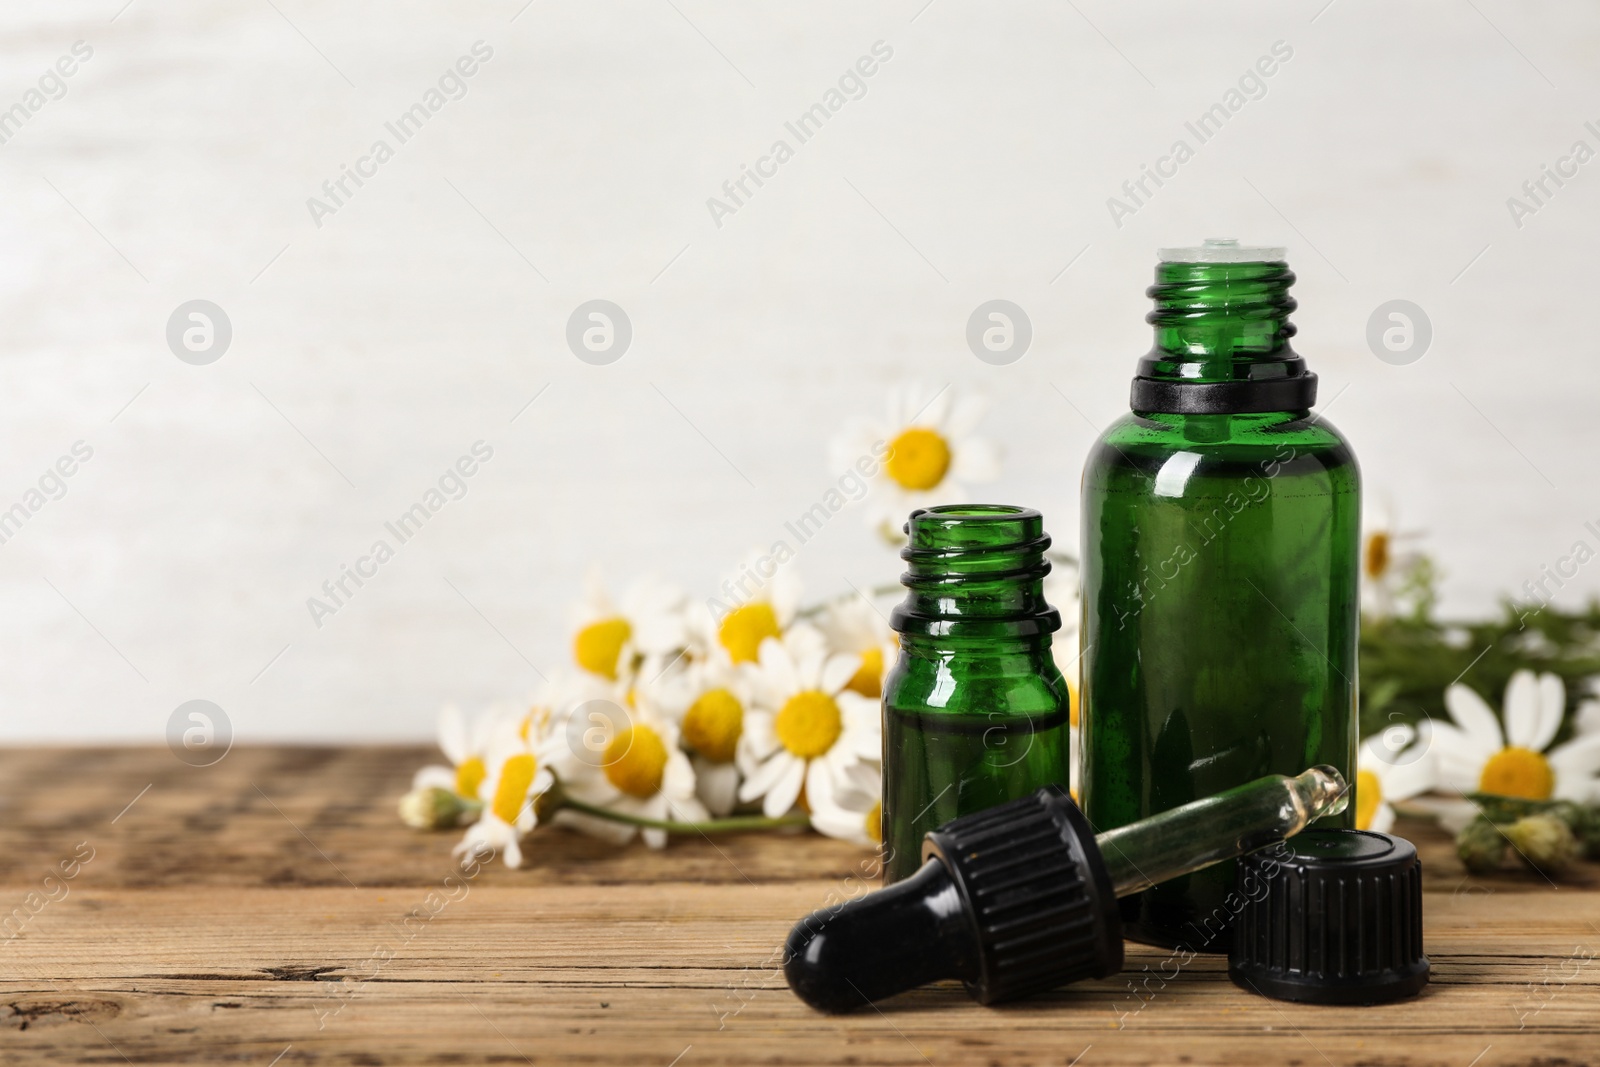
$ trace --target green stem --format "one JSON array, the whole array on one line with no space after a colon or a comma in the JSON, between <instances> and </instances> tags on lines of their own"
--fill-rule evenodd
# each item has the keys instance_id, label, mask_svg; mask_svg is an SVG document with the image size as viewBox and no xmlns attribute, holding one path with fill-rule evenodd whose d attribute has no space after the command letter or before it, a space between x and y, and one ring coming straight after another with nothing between
<instances>
[{"instance_id":1,"label":"green stem","mask_svg":"<svg viewBox=\"0 0 1600 1067\"><path fill-rule=\"evenodd\" d=\"M809 817L802 813L796 813L777 818L762 816L735 816L699 822L683 822L654 819L617 812L583 802L566 795L562 797L562 806L589 815L647 829L657 829L675 833L711 833L810 826Z\"/></svg>"}]
</instances>

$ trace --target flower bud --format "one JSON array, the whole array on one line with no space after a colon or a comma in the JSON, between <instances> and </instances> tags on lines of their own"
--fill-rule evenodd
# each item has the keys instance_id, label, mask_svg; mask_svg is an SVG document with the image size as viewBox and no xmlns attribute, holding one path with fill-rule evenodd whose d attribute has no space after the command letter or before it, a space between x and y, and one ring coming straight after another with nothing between
<instances>
[{"instance_id":1,"label":"flower bud","mask_svg":"<svg viewBox=\"0 0 1600 1067\"><path fill-rule=\"evenodd\" d=\"M450 828L459 825L467 807L453 791L438 787L425 787L410 791L399 801L399 815L405 824L417 829L430 830Z\"/></svg>"},{"instance_id":2,"label":"flower bud","mask_svg":"<svg viewBox=\"0 0 1600 1067\"><path fill-rule=\"evenodd\" d=\"M1576 836L1566 822L1554 814L1537 814L1522 818L1506 829L1505 833L1524 861L1537 870L1548 873L1560 873L1578 859L1582 849Z\"/></svg>"},{"instance_id":3,"label":"flower bud","mask_svg":"<svg viewBox=\"0 0 1600 1067\"><path fill-rule=\"evenodd\" d=\"M1499 869L1503 861L1506 849L1506 839L1494 823L1480 815L1457 834L1456 843L1458 855L1468 870L1477 873L1489 873Z\"/></svg>"}]
</instances>

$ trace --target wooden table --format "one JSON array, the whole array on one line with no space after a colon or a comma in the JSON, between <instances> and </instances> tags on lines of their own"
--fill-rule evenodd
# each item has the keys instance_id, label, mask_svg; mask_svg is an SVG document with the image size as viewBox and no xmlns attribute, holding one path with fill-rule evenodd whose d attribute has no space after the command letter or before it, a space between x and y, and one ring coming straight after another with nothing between
<instances>
[{"instance_id":1,"label":"wooden table","mask_svg":"<svg viewBox=\"0 0 1600 1067\"><path fill-rule=\"evenodd\" d=\"M1466 878L1439 831L1420 825L1401 827L1423 849L1433 983L1419 999L1360 1010L1290 1005L1246 994L1227 982L1223 960L1202 957L1165 982L1157 976L1165 953L1131 945L1126 973L998 1009L980 1008L953 986L926 988L845 1019L815 1015L787 992L775 956L791 923L835 893L861 892L870 858L854 847L805 834L683 840L656 854L637 844L621 850L557 829L532 838L528 868L493 867L466 881L449 882L452 835L414 833L397 822L394 804L427 752L410 748L237 748L212 768L188 768L163 749L13 749L0 753L0 1063L410 1064L417 1063L836 1064L1436 1064L1459 1067L1600 1062L1600 925L1594 866L1555 886L1532 873Z\"/></svg>"}]
</instances>

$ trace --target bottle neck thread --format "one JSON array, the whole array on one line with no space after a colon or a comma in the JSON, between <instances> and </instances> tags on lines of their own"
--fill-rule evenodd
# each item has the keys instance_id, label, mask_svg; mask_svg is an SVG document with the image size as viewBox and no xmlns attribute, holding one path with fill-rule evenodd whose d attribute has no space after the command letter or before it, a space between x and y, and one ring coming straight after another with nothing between
<instances>
[{"instance_id":1,"label":"bottle neck thread","mask_svg":"<svg viewBox=\"0 0 1600 1067\"><path fill-rule=\"evenodd\" d=\"M1060 615L1045 599L1042 581L1052 568L1044 553L1052 541L1043 529L1042 515L1035 510L1001 505L946 505L914 511L905 527L910 541L900 554L908 565L900 580L909 593L891 616L891 624L898 633L936 638L1023 638L1047 634L1061 628Z\"/></svg>"},{"instance_id":2,"label":"bottle neck thread","mask_svg":"<svg viewBox=\"0 0 1600 1067\"><path fill-rule=\"evenodd\" d=\"M1156 306L1146 317L1155 330L1154 347L1140 362L1131 403L1135 411L1219 414L1308 409L1315 400L1315 377L1289 343L1297 330L1288 318L1298 304L1288 293L1296 278L1285 262L1165 262L1157 265L1156 283L1146 291Z\"/></svg>"}]
</instances>

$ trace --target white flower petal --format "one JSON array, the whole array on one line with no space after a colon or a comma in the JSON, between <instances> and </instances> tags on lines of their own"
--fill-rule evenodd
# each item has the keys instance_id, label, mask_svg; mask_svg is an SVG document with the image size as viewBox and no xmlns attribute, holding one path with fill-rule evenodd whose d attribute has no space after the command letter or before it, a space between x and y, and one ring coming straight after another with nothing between
<instances>
[{"instance_id":1,"label":"white flower petal","mask_svg":"<svg viewBox=\"0 0 1600 1067\"><path fill-rule=\"evenodd\" d=\"M867 845L872 844L865 831L865 816L861 813L842 807L814 808L811 814L811 824L813 829L826 836Z\"/></svg>"},{"instance_id":2,"label":"white flower petal","mask_svg":"<svg viewBox=\"0 0 1600 1067\"><path fill-rule=\"evenodd\" d=\"M1418 802L1417 806L1429 809L1437 816L1440 826L1451 834L1457 833L1471 823L1479 813L1477 805L1469 800L1459 799L1430 800L1425 803Z\"/></svg>"},{"instance_id":3,"label":"white flower petal","mask_svg":"<svg viewBox=\"0 0 1600 1067\"><path fill-rule=\"evenodd\" d=\"M1459 792L1469 792L1476 789L1484 764L1492 753L1480 751L1476 746L1476 742L1464 731L1452 725L1438 722L1426 723L1425 737L1431 754L1436 759L1437 783Z\"/></svg>"},{"instance_id":4,"label":"white flower petal","mask_svg":"<svg viewBox=\"0 0 1600 1067\"><path fill-rule=\"evenodd\" d=\"M778 749L780 744L775 732L773 714L753 709L746 712L741 736L738 743L739 754L744 758L747 766L764 761Z\"/></svg>"},{"instance_id":5,"label":"white flower petal","mask_svg":"<svg viewBox=\"0 0 1600 1067\"><path fill-rule=\"evenodd\" d=\"M708 811L700 801L692 796L684 798L675 798L663 796L661 810L663 814L657 817L680 822L701 822L709 817Z\"/></svg>"},{"instance_id":6,"label":"white flower petal","mask_svg":"<svg viewBox=\"0 0 1600 1067\"><path fill-rule=\"evenodd\" d=\"M849 424L832 439L829 448L830 462L829 469L836 472L852 467L864 457L871 460L874 455L873 446L885 437L886 431L884 427L866 420L857 419Z\"/></svg>"},{"instance_id":7,"label":"white flower petal","mask_svg":"<svg viewBox=\"0 0 1600 1067\"><path fill-rule=\"evenodd\" d=\"M451 768L440 765L430 765L419 769L414 776L412 784L412 789L439 788L453 792L457 783L457 776L455 771Z\"/></svg>"},{"instance_id":8,"label":"white flower petal","mask_svg":"<svg viewBox=\"0 0 1600 1067\"><path fill-rule=\"evenodd\" d=\"M1532 671L1518 670L1513 674L1506 688L1502 710L1507 745L1537 749L1532 742L1539 731L1542 719L1541 696L1538 683Z\"/></svg>"},{"instance_id":9,"label":"white flower petal","mask_svg":"<svg viewBox=\"0 0 1600 1067\"><path fill-rule=\"evenodd\" d=\"M784 776L792 764L798 762L793 755L784 750L780 750L755 769L746 779L741 786L738 794L741 801L748 802L769 792Z\"/></svg>"},{"instance_id":10,"label":"white flower petal","mask_svg":"<svg viewBox=\"0 0 1600 1067\"><path fill-rule=\"evenodd\" d=\"M562 810L556 814L554 821L557 825L569 826L584 833L616 845L625 844L632 839L636 832L636 827L614 821L569 810Z\"/></svg>"},{"instance_id":11,"label":"white flower petal","mask_svg":"<svg viewBox=\"0 0 1600 1067\"><path fill-rule=\"evenodd\" d=\"M1444 699L1451 717L1460 727L1474 750L1480 752L1486 757L1504 746L1501 730L1497 719L1485 701L1473 690L1463 684L1453 684L1446 691Z\"/></svg>"},{"instance_id":12,"label":"white flower petal","mask_svg":"<svg viewBox=\"0 0 1600 1067\"><path fill-rule=\"evenodd\" d=\"M1539 705L1541 713L1540 723L1528 747L1535 751L1543 751L1550 743L1558 732L1563 721L1565 708L1565 687L1560 677L1552 673L1545 673L1538 678Z\"/></svg>"},{"instance_id":13,"label":"white flower petal","mask_svg":"<svg viewBox=\"0 0 1600 1067\"><path fill-rule=\"evenodd\" d=\"M789 756L782 775L765 796L763 804L763 812L770 818L777 818L783 816L794 806L804 782L807 768L805 761ZM787 754L774 758L783 760Z\"/></svg>"},{"instance_id":14,"label":"white flower petal","mask_svg":"<svg viewBox=\"0 0 1600 1067\"><path fill-rule=\"evenodd\" d=\"M999 478L1001 471L1001 451L998 445L985 438L971 438L961 444L953 454L949 477L960 482L981 484L991 482Z\"/></svg>"},{"instance_id":15,"label":"white flower petal","mask_svg":"<svg viewBox=\"0 0 1600 1067\"><path fill-rule=\"evenodd\" d=\"M1578 734L1583 735L1594 733L1600 733L1600 700L1585 700L1578 708L1575 720L1575 727Z\"/></svg>"},{"instance_id":16,"label":"white flower petal","mask_svg":"<svg viewBox=\"0 0 1600 1067\"><path fill-rule=\"evenodd\" d=\"M695 791L696 778L694 769L687 755L680 750L669 748L670 755L664 770L660 792L670 798L684 798L692 796Z\"/></svg>"},{"instance_id":17,"label":"white flower petal","mask_svg":"<svg viewBox=\"0 0 1600 1067\"><path fill-rule=\"evenodd\" d=\"M441 750L452 763L457 765L465 761L471 754L468 733L463 714L456 705L447 705L440 710L438 725L438 743Z\"/></svg>"},{"instance_id":18,"label":"white flower petal","mask_svg":"<svg viewBox=\"0 0 1600 1067\"><path fill-rule=\"evenodd\" d=\"M1431 753L1422 753L1409 762L1396 763L1379 775L1386 798L1393 800L1406 800L1433 789L1436 785L1438 776L1437 761ZM1402 760L1411 759L1412 752L1408 752L1401 755Z\"/></svg>"},{"instance_id":19,"label":"white flower petal","mask_svg":"<svg viewBox=\"0 0 1600 1067\"><path fill-rule=\"evenodd\" d=\"M1557 747L1547 754L1548 761L1561 777L1574 776L1588 776L1600 772L1600 735L1581 735Z\"/></svg>"},{"instance_id":20,"label":"white flower petal","mask_svg":"<svg viewBox=\"0 0 1600 1067\"><path fill-rule=\"evenodd\" d=\"M759 661L759 676L764 683L763 688L764 701L774 712L782 707L782 702L799 691L802 687L793 656L784 643L776 639L768 638L762 642L758 653Z\"/></svg>"},{"instance_id":21,"label":"white flower petal","mask_svg":"<svg viewBox=\"0 0 1600 1067\"><path fill-rule=\"evenodd\" d=\"M791 625L799 608L803 593L803 585L798 574L786 562L779 565L769 584L770 591L769 599L780 627L787 628Z\"/></svg>"},{"instance_id":22,"label":"white flower petal","mask_svg":"<svg viewBox=\"0 0 1600 1067\"><path fill-rule=\"evenodd\" d=\"M805 777L805 787L808 806L815 807L829 807L834 805L836 788L833 770L824 760L812 760L808 766Z\"/></svg>"},{"instance_id":23,"label":"white flower petal","mask_svg":"<svg viewBox=\"0 0 1600 1067\"><path fill-rule=\"evenodd\" d=\"M989 405L985 397L975 394L971 394L955 398L950 405L949 413L941 425L947 439L953 442L960 443L971 435L987 412Z\"/></svg>"},{"instance_id":24,"label":"white flower petal","mask_svg":"<svg viewBox=\"0 0 1600 1067\"><path fill-rule=\"evenodd\" d=\"M735 806L740 777L737 767L732 763L715 764L697 757L696 762L696 784L697 796L712 814L719 817L726 816Z\"/></svg>"},{"instance_id":25,"label":"white flower petal","mask_svg":"<svg viewBox=\"0 0 1600 1067\"><path fill-rule=\"evenodd\" d=\"M868 794L875 803L881 796L881 774L874 765L863 762L857 762L847 767L850 789Z\"/></svg>"},{"instance_id":26,"label":"white flower petal","mask_svg":"<svg viewBox=\"0 0 1600 1067\"><path fill-rule=\"evenodd\" d=\"M849 752L860 758L874 760L881 759L883 752L883 744L881 731L876 729L847 729L840 743L836 745L835 749Z\"/></svg>"},{"instance_id":27,"label":"white flower petal","mask_svg":"<svg viewBox=\"0 0 1600 1067\"><path fill-rule=\"evenodd\" d=\"M819 687L821 691L830 695L839 693L857 672L861 667L862 659L861 655L845 653L826 657L820 670Z\"/></svg>"},{"instance_id":28,"label":"white flower petal","mask_svg":"<svg viewBox=\"0 0 1600 1067\"><path fill-rule=\"evenodd\" d=\"M1377 833L1388 833L1395 820L1395 810L1389 803L1381 803L1373 815L1372 824L1368 829Z\"/></svg>"},{"instance_id":29,"label":"white flower petal","mask_svg":"<svg viewBox=\"0 0 1600 1067\"><path fill-rule=\"evenodd\" d=\"M952 388L947 386L942 388L930 398L919 390L915 391L908 390L906 394L906 407L903 413L903 421L897 424L896 432L907 426L932 427L938 429L943 427L949 415L954 398Z\"/></svg>"}]
</instances>

